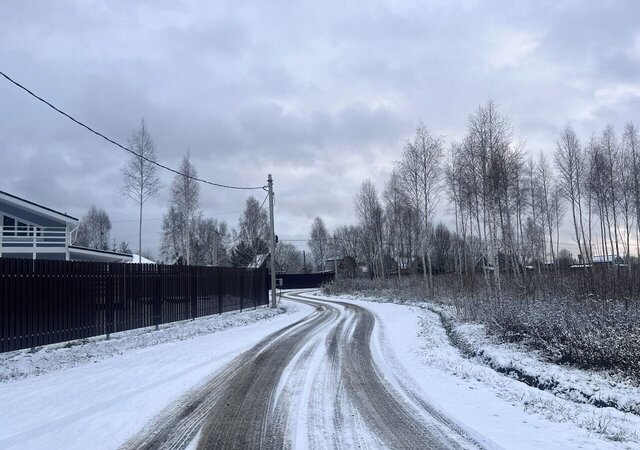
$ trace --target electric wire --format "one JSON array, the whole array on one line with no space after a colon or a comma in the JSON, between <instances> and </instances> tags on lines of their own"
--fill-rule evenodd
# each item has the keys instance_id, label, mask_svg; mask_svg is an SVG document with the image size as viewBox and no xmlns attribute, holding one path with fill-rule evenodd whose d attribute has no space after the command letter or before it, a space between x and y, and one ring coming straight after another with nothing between
<instances>
[{"instance_id":1,"label":"electric wire","mask_svg":"<svg viewBox=\"0 0 640 450\"><path fill-rule=\"evenodd\" d=\"M229 242L229 245L232 246L236 244L237 242L241 240L241 237L239 235L237 236ZM262 211L265 203L268 198L269 195L268 192L258 210L258 214Z\"/></svg>"},{"instance_id":2,"label":"electric wire","mask_svg":"<svg viewBox=\"0 0 640 450\"><path fill-rule=\"evenodd\" d=\"M230 212L210 213L203 214L207 217L215 217L219 216L236 214L240 214L244 211L228 211ZM116 219L110 221L113 223L134 222L138 222L140 219ZM151 218L147 219L143 219L142 222L153 221L162 221L164 218Z\"/></svg>"},{"instance_id":3,"label":"electric wire","mask_svg":"<svg viewBox=\"0 0 640 450\"><path fill-rule=\"evenodd\" d=\"M228 185L214 182L188 175L142 155L137 154L136 152L99 132L87 125L55 106L51 103L33 92L1 71L0 75L19 88L57 112L92 133L100 137L110 143L132 154L137 157L168 171L192 180L217 187L229 189L242 190L251 190L264 189L266 186L256 186L252 187Z\"/></svg>"}]
</instances>

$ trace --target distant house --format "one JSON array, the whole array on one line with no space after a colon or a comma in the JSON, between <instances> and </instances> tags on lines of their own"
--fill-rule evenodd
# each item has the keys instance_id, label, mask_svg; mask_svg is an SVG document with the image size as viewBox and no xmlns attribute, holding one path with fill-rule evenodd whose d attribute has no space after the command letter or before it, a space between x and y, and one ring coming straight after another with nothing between
<instances>
[{"instance_id":1,"label":"distant house","mask_svg":"<svg viewBox=\"0 0 640 450\"><path fill-rule=\"evenodd\" d=\"M484 269L493 273L494 269L493 265L489 262L488 258L481 256L481 257L477 259L474 265L474 269L476 273L484 273Z\"/></svg>"},{"instance_id":2,"label":"distant house","mask_svg":"<svg viewBox=\"0 0 640 450\"><path fill-rule=\"evenodd\" d=\"M260 254L256 255L253 259L247 266L247 268L251 268L255 269L260 268L268 268L268 264L270 260L270 256L269 252L264 254Z\"/></svg>"},{"instance_id":3,"label":"distant house","mask_svg":"<svg viewBox=\"0 0 640 450\"><path fill-rule=\"evenodd\" d=\"M2 226L0 230L0 257L9 258L116 262L128 262L132 260L132 255L121 253L94 249L73 245L79 223L77 218L5 192L0 191L0 222Z\"/></svg>"},{"instance_id":4,"label":"distant house","mask_svg":"<svg viewBox=\"0 0 640 450\"><path fill-rule=\"evenodd\" d=\"M132 260L127 262L133 264L157 264L156 262L142 256L136 254L132 254Z\"/></svg>"},{"instance_id":5,"label":"distant house","mask_svg":"<svg viewBox=\"0 0 640 450\"><path fill-rule=\"evenodd\" d=\"M607 255L603 256L593 256L592 261L594 265L601 265L605 264L620 265L624 264L623 258L617 255Z\"/></svg>"},{"instance_id":6,"label":"distant house","mask_svg":"<svg viewBox=\"0 0 640 450\"><path fill-rule=\"evenodd\" d=\"M408 274L413 270L411 269L417 269L411 258L404 256L394 258L386 254L384 264L385 270L388 275L398 275L398 270L402 276Z\"/></svg>"},{"instance_id":7,"label":"distant house","mask_svg":"<svg viewBox=\"0 0 640 450\"><path fill-rule=\"evenodd\" d=\"M335 271L335 269L336 265L337 265L339 273L345 271L345 264L343 258L339 257L337 258L327 258L325 261L325 272L331 272Z\"/></svg>"},{"instance_id":8,"label":"distant house","mask_svg":"<svg viewBox=\"0 0 640 450\"><path fill-rule=\"evenodd\" d=\"M544 261L541 261L535 258L527 258L525 266L524 266L526 270L550 269L552 269L557 265L552 259L548 258Z\"/></svg>"}]
</instances>

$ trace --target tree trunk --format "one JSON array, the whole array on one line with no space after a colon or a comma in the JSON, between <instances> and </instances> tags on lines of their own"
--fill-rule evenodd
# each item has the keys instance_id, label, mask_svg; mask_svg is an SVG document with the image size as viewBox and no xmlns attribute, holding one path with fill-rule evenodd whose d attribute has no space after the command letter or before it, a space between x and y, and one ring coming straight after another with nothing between
<instances>
[{"instance_id":1,"label":"tree trunk","mask_svg":"<svg viewBox=\"0 0 640 450\"><path fill-rule=\"evenodd\" d=\"M139 209L139 225L138 246L138 250L139 262L141 262L142 256L141 257L141 252L142 228L143 210L143 206L142 202L140 202Z\"/></svg>"}]
</instances>

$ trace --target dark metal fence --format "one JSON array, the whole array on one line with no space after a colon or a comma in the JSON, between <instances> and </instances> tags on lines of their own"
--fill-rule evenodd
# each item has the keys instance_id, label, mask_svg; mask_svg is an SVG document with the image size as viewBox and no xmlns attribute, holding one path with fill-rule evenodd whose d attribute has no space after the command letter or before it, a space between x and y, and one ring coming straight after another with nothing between
<instances>
[{"instance_id":1,"label":"dark metal fence","mask_svg":"<svg viewBox=\"0 0 640 450\"><path fill-rule=\"evenodd\" d=\"M268 304L267 270L217 267L179 266L14 259L0 258L0 352L32 347L156 325Z\"/></svg>"}]
</instances>

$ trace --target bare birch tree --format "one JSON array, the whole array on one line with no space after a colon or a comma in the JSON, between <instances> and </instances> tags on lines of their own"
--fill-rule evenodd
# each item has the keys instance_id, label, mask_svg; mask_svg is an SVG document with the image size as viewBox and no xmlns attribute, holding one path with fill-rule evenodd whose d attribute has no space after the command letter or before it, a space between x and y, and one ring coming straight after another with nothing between
<instances>
[{"instance_id":1,"label":"bare birch tree","mask_svg":"<svg viewBox=\"0 0 640 450\"><path fill-rule=\"evenodd\" d=\"M585 246L585 238L583 218L583 191L585 163L580 143L576 134L571 126L566 125L563 130L560 137L557 142L555 156L556 166L559 172L559 186L563 195L570 205L572 215L574 230L574 236L580 253L584 262L590 262L592 256Z\"/></svg>"},{"instance_id":2,"label":"bare birch tree","mask_svg":"<svg viewBox=\"0 0 640 450\"><path fill-rule=\"evenodd\" d=\"M398 277L400 277L402 268L406 268L407 254L405 245L406 245L406 236L412 232L403 219L407 211L410 207L408 199L404 192L401 177L397 169L394 169L386 186L383 195L385 203L385 212L386 218L385 222L386 238L388 250L395 258L398 266Z\"/></svg>"},{"instance_id":3,"label":"bare birch tree","mask_svg":"<svg viewBox=\"0 0 640 450\"><path fill-rule=\"evenodd\" d=\"M109 247L110 233L112 227L108 215L104 209L91 206L87 213L83 216L79 224L77 236L75 244L81 246L102 250L108 250Z\"/></svg>"},{"instance_id":4,"label":"bare birch tree","mask_svg":"<svg viewBox=\"0 0 640 450\"><path fill-rule=\"evenodd\" d=\"M193 179L198 176L196 170L190 159L190 152L184 156L179 168L180 174L175 176L170 188L170 198L169 200L170 208L174 213L182 226L178 229L180 234L178 241L179 243L179 254L187 265L191 265L191 249L196 230L197 224L200 217L199 206L199 201L200 185Z\"/></svg>"},{"instance_id":5,"label":"bare birch tree","mask_svg":"<svg viewBox=\"0 0 640 450\"><path fill-rule=\"evenodd\" d=\"M638 232L640 229L640 139L637 127L632 123L628 123L623 134L623 145L626 165L630 165L631 174L627 189L630 189L633 208L635 212L636 232L636 244L637 256L640 260L640 237Z\"/></svg>"},{"instance_id":6,"label":"bare birch tree","mask_svg":"<svg viewBox=\"0 0 640 450\"><path fill-rule=\"evenodd\" d=\"M326 257L327 257L330 245L329 238L329 234L325 226L324 222L320 217L316 217L313 221L310 234L310 238L308 241L308 245L312 253L314 263L318 271L325 271Z\"/></svg>"},{"instance_id":7,"label":"bare birch tree","mask_svg":"<svg viewBox=\"0 0 640 450\"><path fill-rule=\"evenodd\" d=\"M128 142L130 148L134 153L122 169L123 179L123 184L121 188L121 192L136 203L139 207L138 228L138 255L141 255L142 249L142 239L143 207L146 201L157 194L160 188L160 181L157 172L157 166L149 161L155 161L156 157L156 148L153 140L147 129L144 119L142 119L139 129L133 132Z\"/></svg>"},{"instance_id":8,"label":"bare birch tree","mask_svg":"<svg viewBox=\"0 0 640 450\"><path fill-rule=\"evenodd\" d=\"M375 187L370 179L365 179L361 185L360 189L355 198L355 210L360 222L362 233L362 239L361 239L363 254L366 259L369 266L370 273L381 278L385 276L383 238L383 212Z\"/></svg>"},{"instance_id":9,"label":"bare birch tree","mask_svg":"<svg viewBox=\"0 0 640 450\"><path fill-rule=\"evenodd\" d=\"M337 254L343 259L343 265L347 275L351 277L355 277L357 272L357 265L361 257L360 251L361 247L362 231L360 227L353 225L344 225L336 228L333 239L337 247Z\"/></svg>"},{"instance_id":10,"label":"bare birch tree","mask_svg":"<svg viewBox=\"0 0 640 450\"><path fill-rule=\"evenodd\" d=\"M554 232L555 214L553 210L553 190L554 182L553 175L545 157L541 152L538 164L538 176L540 184L541 204L541 214L544 221L544 225L549 237L549 246L552 263L556 260L553 236Z\"/></svg>"},{"instance_id":11,"label":"bare birch tree","mask_svg":"<svg viewBox=\"0 0 640 450\"><path fill-rule=\"evenodd\" d=\"M618 229L618 219L620 196L620 183L621 177L618 169L621 162L619 156L619 146L613 126L607 125L603 131L600 141L600 147L602 151L604 162L606 186L607 212L610 210L611 214L607 214L607 230L609 238L612 243L612 255L620 256Z\"/></svg>"},{"instance_id":12,"label":"bare birch tree","mask_svg":"<svg viewBox=\"0 0 640 450\"><path fill-rule=\"evenodd\" d=\"M276 246L276 268L279 272L290 273L300 273L302 270L303 262L302 253L294 244L281 242Z\"/></svg>"},{"instance_id":13,"label":"bare birch tree","mask_svg":"<svg viewBox=\"0 0 640 450\"><path fill-rule=\"evenodd\" d=\"M419 218L418 227L421 245L421 256L423 264L425 280L428 280L429 291L433 293L433 276L431 263L433 222L433 216L440 197L438 189L441 183L441 163L443 152L443 144L441 138L433 136L426 126L420 124L417 129L413 140L407 143L401 159L399 163L401 176L407 188L407 192L411 199Z\"/></svg>"}]
</instances>

